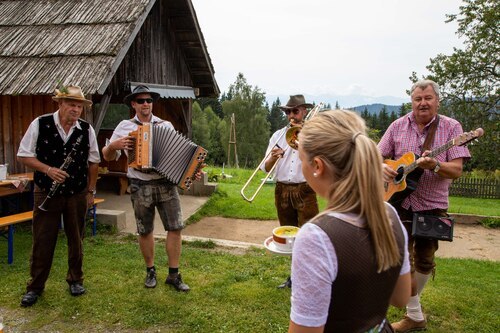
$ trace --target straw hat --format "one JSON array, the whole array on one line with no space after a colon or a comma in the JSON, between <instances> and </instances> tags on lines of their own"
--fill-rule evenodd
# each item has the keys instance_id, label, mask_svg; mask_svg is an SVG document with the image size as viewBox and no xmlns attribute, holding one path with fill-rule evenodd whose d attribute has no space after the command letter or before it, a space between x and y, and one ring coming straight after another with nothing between
<instances>
[{"instance_id":1,"label":"straw hat","mask_svg":"<svg viewBox=\"0 0 500 333\"><path fill-rule=\"evenodd\" d=\"M88 100L85 98L81 88L78 86L68 86L64 87L64 86L57 89L55 89L55 96L52 97L53 100L58 102L60 100L65 99L78 101L90 106L92 105L92 101Z\"/></svg>"}]
</instances>

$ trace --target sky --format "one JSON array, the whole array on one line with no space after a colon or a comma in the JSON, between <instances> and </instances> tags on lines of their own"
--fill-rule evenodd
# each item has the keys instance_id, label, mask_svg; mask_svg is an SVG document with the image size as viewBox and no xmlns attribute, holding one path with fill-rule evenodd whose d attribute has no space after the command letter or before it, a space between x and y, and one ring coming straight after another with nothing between
<instances>
[{"instance_id":1,"label":"sky","mask_svg":"<svg viewBox=\"0 0 500 333\"><path fill-rule=\"evenodd\" d=\"M373 97L374 101L383 96L390 96L407 99L406 91L411 85L409 77L414 70L421 76L428 73L425 67L430 63L430 59L439 54L451 54L454 47L462 48L462 42L456 34L457 22L445 23L446 14L458 14L461 0L350 0L346 1L330 0L192 0L215 72L215 77L221 92L227 91L230 84L234 83L239 72L243 73L249 85L258 87L268 95L288 95L301 93L312 95L360 95Z\"/></svg>"}]
</instances>

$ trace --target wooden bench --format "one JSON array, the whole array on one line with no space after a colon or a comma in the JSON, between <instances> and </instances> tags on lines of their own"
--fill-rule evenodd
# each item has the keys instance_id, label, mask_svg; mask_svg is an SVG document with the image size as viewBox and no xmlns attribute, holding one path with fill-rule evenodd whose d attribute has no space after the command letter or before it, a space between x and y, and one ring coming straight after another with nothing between
<instances>
[{"instance_id":1,"label":"wooden bench","mask_svg":"<svg viewBox=\"0 0 500 333\"><path fill-rule=\"evenodd\" d=\"M0 217L0 228L4 227L8 228L7 232L8 252L8 264L12 264L13 260L13 251L14 229L14 224L15 224L27 221L32 220L33 215L33 211L29 211L21 213L15 214L3 217ZM4 234L2 236L6 237Z\"/></svg>"},{"instance_id":2,"label":"wooden bench","mask_svg":"<svg viewBox=\"0 0 500 333\"><path fill-rule=\"evenodd\" d=\"M97 208L97 205L105 201L104 199L100 198L94 198L94 205L91 207L90 207L88 211L87 216L90 216L92 220L92 233L93 237L96 233L97 221L97 216L96 212Z\"/></svg>"},{"instance_id":3,"label":"wooden bench","mask_svg":"<svg viewBox=\"0 0 500 333\"><path fill-rule=\"evenodd\" d=\"M32 220L33 216L33 211L28 211L24 212L10 215L4 217L0 217L0 229L7 227L6 235L0 231L0 235L7 238L8 246L8 264L12 264L13 260L13 252L14 230L14 225L19 223L28 221ZM104 202L105 200L101 198L94 198L94 205L88 209L87 215L92 219L92 233L93 237L96 234L97 216L96 212L98 204Z\"/></svg>"}]
</instances>

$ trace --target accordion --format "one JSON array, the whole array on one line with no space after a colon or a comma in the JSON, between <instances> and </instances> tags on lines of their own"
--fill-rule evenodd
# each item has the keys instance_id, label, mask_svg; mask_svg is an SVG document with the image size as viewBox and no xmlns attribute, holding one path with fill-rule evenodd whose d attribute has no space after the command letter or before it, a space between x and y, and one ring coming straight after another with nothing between
<instances>
[{"instance_id":1,"label":"accordion","mask_svg":"<svg viewBox=\"0 0 500 333\"><path fill-rule=\"evenodd\" d=\"M129 151L128 158L128 162L129 166L142 172L156 172L181 188L185 190L191 187L195 174L200 170L208 152L202 147L195 144L174 129L159 125L144 123L143 125L139 125L137 130L129 133L135 141L133 149Z\"/></svg>"}]
</instances>

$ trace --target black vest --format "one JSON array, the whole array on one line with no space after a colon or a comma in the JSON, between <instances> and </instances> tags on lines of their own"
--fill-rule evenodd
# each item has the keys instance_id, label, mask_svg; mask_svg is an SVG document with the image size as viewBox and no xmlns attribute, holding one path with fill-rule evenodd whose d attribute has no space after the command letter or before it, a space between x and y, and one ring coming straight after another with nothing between
<instances>
[{"instance_id":1,"label":"black vest","mask_svg":"<svg viewBox=\"0 0 500 333\"><path fill-rule=\"evenodd\" d=\"M386 315L393 289L399 277L401 264L377 274L377 265L369 228L360 228L349 223L327 215L323 215L316 220L311 222L319 226L329 237L337 254L338 270L336 279L333 283L328 317L324 332L365 332L382 322ZM404 235L400 225L391 210L391 218L402 262L404 254Z\"/></svg>"},{"instance_id":2,"label":"black vest","mask_svg":"<svg viewBox=\"0 0 500 333\"><path fill-rule=\"evenodd\" d=\"M87 185L89 145L89 129L90 125L86 122L80 119L78 121L80 125L81 129L76 128L65 144L57 129L52 114L39 117L39 132L36 147L36 151L37 159L50 166L60 168L63 164L67 156L75 147L76 149L72 156L73 160L65 171L70 175L65 182L60 185L57 191L53 196L64 195L71 195L83 191ZM48 193L54 181L44 173L35 170L34 177L35 184ZM78 137L82 137L79 145L75 146Z\"/></svg>"}]
</instances>

